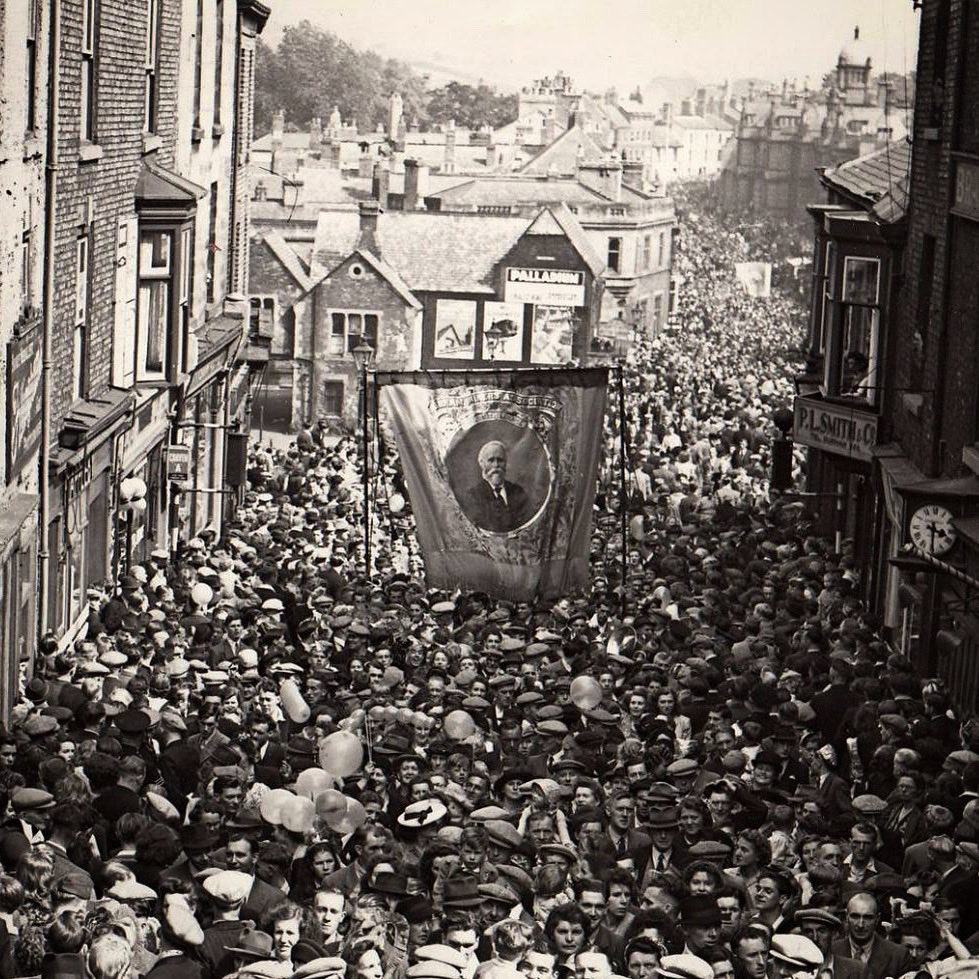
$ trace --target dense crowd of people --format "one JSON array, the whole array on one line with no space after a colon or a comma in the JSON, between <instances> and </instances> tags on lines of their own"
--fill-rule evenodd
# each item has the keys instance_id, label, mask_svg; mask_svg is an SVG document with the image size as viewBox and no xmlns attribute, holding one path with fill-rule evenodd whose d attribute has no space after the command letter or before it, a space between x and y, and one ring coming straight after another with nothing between
<instances>
[{"instance_id":1,"label":"dense crowd of people","mask_svg":"<svg viewBox=\"0 0 979 979\"><path fill-rule=\"evenodd\" d=\"M941 681L921 678L879 636L861 604L853 561L813 534L800 505L768 497L771 411L786 404L803 329L801 311L789 298L750 299L736 285L732 263L755 255L746 234L688 205L677 263L684 282L668 330L635 348L625 369L628 501L617 500L618 406L609 406L609 458L597 499L591 590L543 606L427 590L403 490L380 492L369 563L364 550L358 445L304 431L289 452L261 449L253 455L249 490L222 540L204 532L174 554L155 550L109 590L92 589L87 626L67 650L46 639L0 750L0 976L54 979L327 979L789 979L873 979L975 975L979 904L979 724L959 722ZM628 540L619 536L618 503L630 507Z\"/></svg>"}]
</instances>

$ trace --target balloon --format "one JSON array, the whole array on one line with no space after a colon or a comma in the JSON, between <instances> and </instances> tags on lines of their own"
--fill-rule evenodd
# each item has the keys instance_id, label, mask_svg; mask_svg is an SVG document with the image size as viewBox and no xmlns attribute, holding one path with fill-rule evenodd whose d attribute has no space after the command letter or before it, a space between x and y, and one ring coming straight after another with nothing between
<instances>
[{"instance_id":1,"label":"balloon","mask_svg":"<svg viewBox=\"0 0 979 979\"><path fill-rule=\"evenodd\" d=\"M296 797L295 796L281 808L281 824L289 831L295 833L305 833L312 830L315 813L315 805L312 799Z\"/></svg>"},{"instance_id":2,"label":"balloon","mask_svg":"<svg viewBox=\"0 0 979 979\"><path fill-rule=\"evenodd\" d=\"M225 598L235 598L235 592L236 577L233 571L223 571L218 574L221 585L221 595Z\"/></svg>"},{"instance_id":3,"label":"balloon","mask_svg":"<svg viewBox=\"0 0 979 979\"><path fill-rule=\"evenodd\" d=\"M475 733L476 725L472 718L465 710L455 710L446 715L443 721L443 727L447 735L454 740L463 740Z\"/></svg>"},{"instance_id":4,"label":"balloon","mask_svg":"<svg viewBox=\"0 0 979 979\"><path fill-rule=\"evenodd\" d=\"M366 718L366 712L361 708L356 708L349 716L352 729L357 730L364 726Z\"/></svg>"},{"instance_id":5,"label":"balloon","mask_svg":"<svg viewBox=\"0 0 979 979\"><path fill-rule=\"evenodd\" d=\"M352 833L366 822L367 814L361 803L357 799L347 798L344 812L336 814L327 814L326 819L327 825L336 832L342 835L346 835Z\"/></svg>"},{"instance_id":6,"label":"balloon","mask_svg":"<svg viewBox=\"0 0 979 979\"><path fill-rule=\"evenodd\" d=\"M637 542L642 542L645 538L643 515L638 513L630 520L629 527L629 532L631 539Z\"/></svg>"},{"instance_id":7,"label":"balloon","mask_svg":"<svg viewBox=\"0 0 979 979\"><path fill-rule=\"evenodd\" d=\"M352 775L358 771L363 761L363 746L359 738L354 734L348 731L338 731L329 735L321 741L319 757L321 767L328 772L342 778Z\"/></svg>"},{"instance_id":8,"label":"balloon","mask_svg":"<svg viewBox=\"0 0 979 979\"><path fill-rule=\"evenodd\" d=\"M428 715L421 711L417 711L412 714L411 722L413 727L422 729L422 730L426 729L429 723L430 719Z\"/></svg>"},{"instance_id":9,"label":"balloon","mask_svg":"<svg viewBox=\"0 0 979 979\"><path fill-rule=\"evenodd\" d=\"M582 711L591 710L599 705L603 696L603 691L601 686L595 678L587 675L581 675L572 681L570 689L570 698L573 704Z\"/></svg>"},{"instance_id":10,"label":"balloon","mask_svg":"<svg viewBox=\"0 0 979 979\"><path fill-rule=\"evenodd\" d=\"M398 718L398 708L391 706L387 706L383 708L383 714L384 720L388 723L394 723Z\"/></svg>"},{"instance_id":11,"label":"balloon","mask_svg":"<svg viewBox=\"0 0 979 979\"><path fill-rule=\"evenodd\" d=\"M291 679L284 679L280 685L279 693L286 713L290 721L297 724L305 724L311 716L311 711L295 681Z\"/></svg>"},{"instance_id":12,"label":"balloon","mask_svg":"<svg viewBox=\"0 0 979 979\"><path fill-rule=\"evenodd\" d=\"M371 721L375 723L381 722L385 717L385 708L379 705L375 705L370 708L368 715Z\"/></svg>"},{"instance_id":13,"label":"balloon","mask_svg":"<svg viewBox=\"0 0 979 979\"><path fill-rule=\"evenodd\" d=\"M345 812L347 800L345 796L339 791L334 788L328 788L317 795L315 799L315 807L317 813L327 817Z\"/></svg>"},{"instance_id":14,"label":"balloon","mask_svg":"<svg viewBox=\"0 0 979 979\"><path fill-rule=\"evenodd\" d=\"M389 498L389 509L392 514L399 514L405 509L405 499L401 494L395 493Z\"/></svg>"},{"instance_id":15,"label":"balloon","mask_svg":"<svg viewBox=\"0 0 979 979\"><path fill-rule=\"evenodd\" d=\"M191 599L199 606L207 606L213 598L213 591L210 586L203 582L198 582L193 587L191 591Z\"/></svg>"},{"instance_id":16,"label":"balloon","mask_svg":"<svg viewBox=\"0 0 979 979\"><path fill-rule=\"evenodd\" d=\"M301 771L296 779L296 792L303 797L314 800L321 794L335 786L336 780L327 772L320 768L312 767Z\"/></svg>"},{"instance_id":17,"label":"balloon","mask_svg":"<svg viewBox=\"0 0 979 979\"><path fill-rule=\"evenodd\" d=\"M133 512L144 512L147 508L147 503L145 499L140 498L135 500L132 504Z\"/></svg>"},{"instance_id":18,"label":"balloon","mask_svg":"<svg viewBox=\"0 0 979 979\"><path fill-rule=\"evenodd\" d=\"M265 821L272 825L282 825L282 811L294 797L292 793L284 789L273 789L266 793L262 798L259 805L260 814Z\"/></svg>"},{"instance_id":19,"label":"balloon","mask_svg":"<svg viewBox=\"0 0 979 979\"><path fill-rule=\"evenodd\" d=\"M397 710L397 721L401 724L410 724L414 713L410 708L404 707Z\"/></svg>"}]
</instances>

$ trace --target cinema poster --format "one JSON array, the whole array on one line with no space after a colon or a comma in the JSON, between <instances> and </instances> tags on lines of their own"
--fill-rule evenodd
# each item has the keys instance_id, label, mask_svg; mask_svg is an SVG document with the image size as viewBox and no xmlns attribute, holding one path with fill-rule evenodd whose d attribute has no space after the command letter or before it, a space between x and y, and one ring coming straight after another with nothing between
<instances>
[{"instance_id":1,"label":"cinema poster","mask_svg":"<svg viewBox=\"0 0 979 979\"><path fill-rule=\"evenodd\" d=\"M429 587L477 590L514 601L549 599L583 589L587 585L591 522L606 400L607 369L584 369L447 371L379 374L382 416L393 428L422 550Z\"/></svg>"}]
</instances>

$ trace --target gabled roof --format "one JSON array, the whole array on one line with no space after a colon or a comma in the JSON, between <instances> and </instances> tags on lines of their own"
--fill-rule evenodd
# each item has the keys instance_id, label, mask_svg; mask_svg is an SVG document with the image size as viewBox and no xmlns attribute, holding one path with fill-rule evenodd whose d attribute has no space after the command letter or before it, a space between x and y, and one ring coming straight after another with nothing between
<instances>
[{"instance_id":1,"label":"gabled roof","mask_svg":"<svg viewBox=\"0 0 979 979\"><path fill-rule=\"evenodd\" d=\"M567 236L595 276L601 276L605 264L594 250L580 226L564 205L544 209L533 218L462 213L418 212L381 212L374 235L382 257L361 248L360 216L356 211L324 210L319 214L309 279L315 284L357 250L400 292L416 293L420 291L490 293L495 292L494 269L524 234L562 234Z\"/></svg>"},{"instance_id":2,"label":"gabled roof","mask_svg":"<svg viewBox=\"0 0 979 979\"><path fill-rule=\"evenodd\" d=\"M375 255L369 249L358 249L357 254L368 264L373 268L375 272L388 282L391 287L404 301L406 305L416 309L421 309L422 305L411 292L407 285L395 269Z\"/></svg>"},{"instance_id":3,"label":"gabled roof","mask_svg":"<svg viewBox=\"0 0 979 979\"><path fill-rule=\"evenodd\" d=\"M493 290L492 269L522 235L528 224L527 219L505 216L468 214L445 214L421 212L384 212L379 215L376 236L382 259L396 270L411 291L489 292ZM313 253L311 275L314 281L347 257L360 246L360 216L354 211L325 210L320 212Z\"/></svg>"},{"instance_id":4,"label":"gabled roof","mask_svg":"<svg viewBox=\"0 0 979 979\"><path fill-rule=\"evenodd\" d=\"M541 212L527 230L527 234L554 234L553 223L567 236L573 246L589 267L595 277L600 277L605 269L607 263L598 255L584 231L566 205L561 204L555 207L548 208Z\"/></svg>"},{"instance_id":5,"label":"gabled roof","mask_svg":"<svg viewBox=\"0 0 979 979\"><path fill-rule=\"evenodd\" d=\"M281 234L275 231L267 231L261 236L267 246L304 291L308 291L313 283L302 264L299 257L295 251L285 240Z\"/></svg>"},{"instance_id":6,"label":"gabled roof","mask_svg":"<svg viewBox=\"0 0 979 979\"><path fill-rule=\"evenodd\" d=\"M556 139L528 161L518 172L527 174L555 172L562 173L574 173L578 162L600 162L606 155L596 140L577 125L560 134Z\"/></svg>"},{"instance_id":7,"label":"gabled roof","mask_svg":"<svg viewBox=\"0 0 979 979\"><path fill-rule=\"evenodd\" d=\"M906 211L909 191L912 145L907 139L892 142L883 148L824 171L821 180L827 186L852 198L873 210L879 220L890 223L900 219Z\"/></svg>"}]
</instances>

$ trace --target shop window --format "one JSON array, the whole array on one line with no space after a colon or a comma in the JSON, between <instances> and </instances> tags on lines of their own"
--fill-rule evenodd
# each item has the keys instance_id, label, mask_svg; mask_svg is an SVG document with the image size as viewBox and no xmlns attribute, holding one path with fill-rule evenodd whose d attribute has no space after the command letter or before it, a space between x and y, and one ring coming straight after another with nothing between
<instances>
[{"instance_id":1,"label":"shop window","mask_svg":"<svg viewBox=\"0 0 979 979\"><path fill-rule=\"evenodd\" d=\"M338 356L351 351L363 341L377 350L379 314L363 311L331 311L329 315L330 319L330 328L327 340L327 351L329 355Z\"/></svg>"},{"instance_id":2,"label":"shop window","mask_svg":"<svg viewBox=\"0 0 979 979\"><path fill-rule=\"evenodd\" d=\"M322 405L322 414L326 416L339 417L343 415L344 386L343 381L335 380L328 380L324 382Z\"/></svg>"},{"instance_id":3,"label":"shop window","mask_svg":"<svg viewBox=\"0 0 979 979\"><path fill-rule=\"evenodd\" d=\"M877 401L877 387L880 323L879 290L881 271L880 259L868 256L846 255L830 274L824 319L826 353L824 394L829 397L845 398L872 404Z\"/></svg>"}]
</instances>

